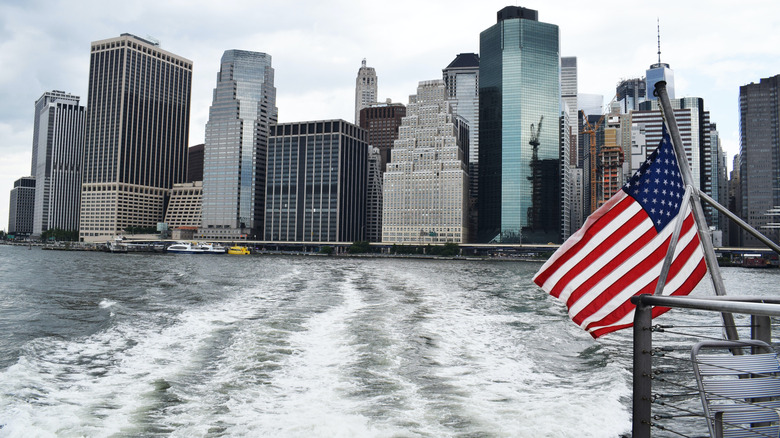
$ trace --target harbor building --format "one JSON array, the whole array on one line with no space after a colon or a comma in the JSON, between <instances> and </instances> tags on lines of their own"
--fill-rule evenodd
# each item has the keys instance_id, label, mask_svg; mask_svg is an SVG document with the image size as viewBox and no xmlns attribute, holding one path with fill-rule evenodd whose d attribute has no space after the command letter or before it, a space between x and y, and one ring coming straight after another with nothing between
<instances>
[{"instance_id":1,"label":"harbor building","mask_svg":"<svg viewBox=\"0 0 780 438\"><path fill-rule=\"evenodd\" d=\"M34 177L29 176L20 178L14 182L14 186L10 193L9 217L8 234L17 237L27 237L31 235L33 228L34 213L35 193L36 182Z\"/></svg>"},{"instance_id":2,"label":"harbor building","mask_svg":"<svg viewBox=\"0 0 780 438\"><path fill-rule=\"evenodd\" d=\"M365 239L368 162L369 147L366 141L366 131L351 123L341 120L321 120L271 125L268 143L268 170L265 182L265 231L263 240L281 242L351 242Z\"/></svg>"},{"instance_id":3,"label":"harbor building","mask_svg":"<svg viewBox=\"0 0 780 438\"><path fill-rule=\"evenodd\" d=\"M119 37L93 42L91 48L81 196L80 223L80 239L84 241L99 241L121 233L128 227L155 227L164 220L166 196L175 183L183 182L186 176L190 110L192 61L161 49L158 43L129 34L123 34Z\"/></svg>"},{"instance_id":4,"label":"harbor building","mask_svg":"<svg viewBox=\"0 0 780 438\"><path fill-rule=\"evenodd\" d=\"M468 125L469 130L468 147L469 199L469 231L471 235L465 237L465 241L472 242L476 240L476 232L478 225L478 211L477 207L478 197L479 135L479 55L474 53L460 53L443 71L443 76L447 93L447 99L451 104L453 113L464 120Z\"/></svg>"},{"instance_id":5,"label":"harbor building","mask_svg":"<svg viewBox=\"0 0 780 438\"><path fill-rule=\"evenodd\" d=\"M479 162L478 241L486 243L561 243L562 214L561 209L561 170L559 121L561 105L559 29L557 25L539 22L537 11L519 7L509 6L497 12L497 23L480 34L480 88L479 105L480 111Z\"/></svg>"},{"instance_id":6,"label":"harbor building","mask_svg":"<svg viewBox=\"0 0 780 438\"><path fill-rule=\"evenodd\" d=\"M378 80L375 69L366 65L366 59L363 59L356 79L355 96L355 116L354 123L361 127L360 110L378 102Z\"/></svg>"},{"instance_id":7,"label":"harbor building","mask_svg":"<svg viewBox=\"0 0 780 438\"><path fill-rule=\"evenodd\" d=\"M737 204L740 208L737 213L752 226L777 243L780 239L780 164L780 133L777 128L780 124L780 74L772 77L762 78L759 83L752 83L741 86L739 95L740 115L740 138L739 169L740 187ZM746 233L741 233L740 245L750 247L761 247L759 241Z\"/></svg>"},{"instance_id":8,"label":"harbor building","mask_svg":"<svg viewBox=\"0 0 780 438\"><path fill-rule=\"evenodd\" d=\"M264 53L239 50L228 50L223 53L205 133L203 184L203 205L201 226L198 235L206 239L242 239L259 240L263 234L264 192L268 138L270 125L277 123L276 93L271 56Z\"/></svg>"},{"instance_id":9,"label":"harbor building","mask_svg":"<svg viewBox=\"0 0 780 438\"><path fill-rule=\"evenodd\" d=\"M32 173L36 179L35 204L32 235L37 236L50 229L58 229L75 232L79 230L79 223L84 137L85 108L79 104L79 97L60 91L56 90L44 93L35 103L35 113L33 137L33 166Z\"/></svg>"},{"instance_id":10,"label":"harbor building","mask_svg":"<svg viewBox=\"0 0 780 438\"><path fill-rule=\"evenodd\" d=\"M467 123L452 113L446 94L444 80L420 81L416 95L410 95L407 116L403 118L391 160L384 175L383 198L382 241L386 243L408 244L463 243L468 235L468 175L467 171L468 141Z\"/></svg>"}]
</instances>

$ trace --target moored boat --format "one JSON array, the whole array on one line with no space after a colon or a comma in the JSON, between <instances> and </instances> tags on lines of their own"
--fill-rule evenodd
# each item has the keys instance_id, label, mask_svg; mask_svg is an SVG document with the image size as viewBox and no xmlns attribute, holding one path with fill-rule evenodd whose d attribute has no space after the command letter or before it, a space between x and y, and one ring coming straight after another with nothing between
<instances>
[{"instance_id":1,"label":"moored boat","mask_svg":"<svg viewBox=\"0 0 780 438\"><path fill-rule=\"evenodd\" d=\"M225 254L228 249L224 246L219 244L209 243L203 243L199 245L205 254Z\"/></svg>"},{"instance_id":2,"label":"moored boat","mask_svg":"<svg viewBox=\"0 0 780 438\"><path fill-rule=\"evenodd\" d=\"M250 252L248 248L244 246L233 246L228 249L227 253L233 255L246 255L250 254Z\"/></svg>"},{"instance_id":3,"label":"moored boat","mask_svg":"<svg viewBox=\"0 0 780 438\"><path fill-rule=\"evenodd\" d=\"M204 249L199 245L195 243L191 242L178 242L169 246L166 251L169 253L182 254L202 254L206 253Z\"/></svg>"}]
</instances>

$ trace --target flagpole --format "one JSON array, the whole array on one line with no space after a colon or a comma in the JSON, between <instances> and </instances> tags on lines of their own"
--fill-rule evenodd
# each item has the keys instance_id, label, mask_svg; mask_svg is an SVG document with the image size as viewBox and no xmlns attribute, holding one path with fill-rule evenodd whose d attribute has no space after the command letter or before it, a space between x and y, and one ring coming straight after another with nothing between
<instances>
[{"instance_id":1,"label":"flagpole","mask_svg":"<svg viewBox=\"0 0 780 438\"><path fill-rule=\"evenodd\" d=\"M688 205L692 191L694 190L692 186L686 186L686 190L682 199L680 211L675 221L675 226L667 251L658 280L654 294L657 295L662 295L673 259L673 258L679 238L684 220L687 215L685 214L685 206Z\"/></svg>"},{"instance_id":2,"label":"flagpole","mask_svg":"<svg viewBox=\"0 0 780 438\"><path fill-rule=\"evenodd\" d=\"M688 186L695 187L692 175L689 168L687 158L666 87L666 81L660 81L655 84L655 94L658 98L662 116L669 130L675 152L684 183ZM705 260L716 294L720 296L727 295L708 228L697 190L691 194L691 205L698 231L700 241L703 247ZM739 340L734 322L733 315L729 313L722 313L723 322L728 340Z\"/></svg>"}]
</instances>

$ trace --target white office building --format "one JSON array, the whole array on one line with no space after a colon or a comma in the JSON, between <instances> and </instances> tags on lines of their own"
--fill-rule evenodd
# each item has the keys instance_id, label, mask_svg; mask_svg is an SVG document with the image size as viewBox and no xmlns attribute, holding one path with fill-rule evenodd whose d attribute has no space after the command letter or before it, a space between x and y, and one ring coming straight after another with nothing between
<instances>
[{"instance_id":1,"label":"white office building","mask_svg":"<svg viewBox=\"0 0 780 438\"><path fill-rule=\"evenodd\" d=\"M399 137L395 142L391 160L384 175L382 240L387 243L408 244L420 244L453 242L462 243L468 234L468 181L466 152L460 139L461 128L446 99L445 84L443 80L421 81L415 95L410 96L407 112L399 129Z\"/></svg>"}]
</instances>

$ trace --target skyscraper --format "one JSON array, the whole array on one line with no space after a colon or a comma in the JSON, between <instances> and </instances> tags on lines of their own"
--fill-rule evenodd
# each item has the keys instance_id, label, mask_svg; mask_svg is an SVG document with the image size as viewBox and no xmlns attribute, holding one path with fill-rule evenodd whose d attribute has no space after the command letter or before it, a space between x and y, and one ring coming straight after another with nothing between
<instances>
[{"instance_id":1,"label":"skyscraper","mask_svg":"<svg viewBox=\"0 0 780 438\"><path fill-rule=\"evenodd\" d=\"M259 239L263 233L264 195L266 160L269 126L277 122L278 112L275 103L274 71L271 64L271 56L264 53L239 50L226 50L223 55L205 133L203 184L203 215L199 236L206 238L237 239Z\"/></svg>"},{"instance_id":2,"label":"skyscraper","mask_svg":"<svg viewBox=\"0 0 780 438\"><path fill-rule=\"evenodd\" d=\"M451 104L453 113L465 120L469 127L468 149L469 195L469 229L470 233L476 233L478 220L477 215L479 143L479 55L472 53L461 53L442 71L447 93L447 99ZM474 241L476 236L465 236L466 241Z\"/></svg>"},{"instance_id":3,"label":"skyscraper","mask_svg":"<svg viewBox=\"0 0 780 438\"><path fill-rule=\"evenodd\" d=\"M561 57L561 99L565 103L569 113L568 117L570 121L569 140L571 147L569 164L577 166L577 156L578 135L580 130L578 123L579 119L578 112L578 88L577 57Z\"/></svg>"},{"instance_id":4,"label":"skyscraper","mask_svg":"<svg viewBox=\"0 0 780 438\"><path fill-rule=\"evenodd\" d=\"M34 153L33 160L34 166L33 173L36 177L35 206L32 235L40 236L42 232L57 228L68 231L77 231L79 227L79 213L82 177L81 171L83 155L85 108L79 105L79 97L57 90L43 94L35 103L35 112L33 148Z\"/></svg>"},{"instance_id":5,"label":"skyscraper","mask_svg":"<svg viewBox=\"0 0 780 438\"><path fill-rule=\"evenodd\" d=\"M367 131L368 141L370 145L379 149L381 157L381 172L384 172L392 154L392 149L394 142L398 137L398 132L402 119L406 114L406 107L400 103L393 103L388 100L386 103L376 103L368 105L360 110L360 121L359 126Z\"/></svg>"},{"instance_id":6,"label":"skyscraper","mask_svg":"<svg viewBox=\"0 0 780 438\"><path fill-rule=\"evenodd\" d=\"M366 196L366 227L365 240L372 242L381 242L382 236L382 195L383 173L381 169L381 154L378 148L369 146L368 159L367 191Z\"/></svg>"},{"instance_id":7,"label":"skyscraper","mask_svg":"<svg viewBox=\"0 0 780 438\"><path fill-rule=\"evenodd\" d=\"M539 22L537 11L524 8L509 6L497 13L498 22L480 34L480 73L479 202L479 225L478 240L482 242L505 242L542 243L561 241L560 135L559 122L561 102L559 34L558 26Z\"/></svg>"},{"instance_id":8,"label":"skyscraper","mask_svg":"<svg viewBox=\"0 0 780 438\"><path fill-rule=\"evenodd\" d=\"M779 220L769 212L780 205L780 140L780 134L777 129L780 124L780 75L767 78L762 78L758 84L752 83L740 87L740 167L739 176L741 183L741 207L740 216L752 226L777 242L780 237L780 233L777 227L770 224ZM756 239L743 232L741 241L744 246L757 247L761 245Z\"/></svg>"},{"instance_id":9,"label":"skyscraper","mask_svg":"<svg viewBox=\"0 0 780 438\"><path fill-rule=\"evenodd\" d=\"M633 78L629 79L621 80L616 87L616 100L619 104L621 113L626 114L632 111L639 109L639 104L646 100L647 88L645 78Z\"/></svg>"},{"instance_id":10,"label":"skyscraper","mask_svg":"<svg viewBox=\"0 0 780 438\"><path fill-rule=\"evenodd\" d=\"M372 104L377 102L378 88L378 79L374 67L366 67L366 60L364 58L356 79L355 98L355 124L361 127L360 114L360 110Z\"/></svg>"},{"instance_id":11,"label":"skyscraper","mask_svg":"<svg viewBox=\"0 0 780 438\"><path fill-rule=\"evenodd\" d=\"M453 115L446 99L444 80L420 81L416 95L411 95L391 160L384 175L383 201L382 241L387 243L410 244L464 242L468 234L468 184L466 139L462 139L461 120Z\"/></svg>"},{"instance_id":12,"label":"skyscraper","mask_svg":"<svg viewBox=\"0 0 780 438\"><path fill-rule=\"evenodd\" d=\"M127 227L153 227L164 218L165 199L173 184L185 181L189 126L192 62L184 58L161 49L157 43L123 33L120 37L93 42L91 48L89 90L86 117L83 176L80 217L80 239L90 241L103 240L108 236L119 234Z\"/></svg>"},{"instance_id":13,"label":"skyscraper","mask_svg":"<svg viewBox=\"0 0 780 438\"><path fill-rule=\"evenodd\" d=\"M35 177L22 177L14 182L14 187L10 193L9 218L8 234L17 237L26 237L32 234L34 214L35 190Z\"/></svg>"},{"instance_id":14,"label":"skyscraper","mask_svg":"<svg viewBox=\"0 0 780 438\"><path fill-rule=\"evenodd\" d=\"M646 100L656 101L658 97L654 96L655 84L660 81L666 81L666 89L670 99L675 99L674 78L674 74L668 63L661 63L660 35L660 22L658 28L658 58L657 63L651 65L647 71L646 69Z\"/></svg>"},{"instance_id":15,"label":"skyscraper","mask_svg":"<svg viewBox=\"0 0 780 438\"><path fill-rule=\"evenodd\" d=\"M369 150L364 129L343 120L319 121L287 123L272 126L268 146L268 171L265 187L266 203L264 240L275 241L320 242L351 242L364 239L366 219L366 198Z\"/></svg>"}]
</instances>

